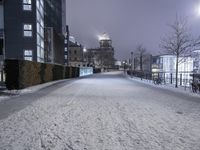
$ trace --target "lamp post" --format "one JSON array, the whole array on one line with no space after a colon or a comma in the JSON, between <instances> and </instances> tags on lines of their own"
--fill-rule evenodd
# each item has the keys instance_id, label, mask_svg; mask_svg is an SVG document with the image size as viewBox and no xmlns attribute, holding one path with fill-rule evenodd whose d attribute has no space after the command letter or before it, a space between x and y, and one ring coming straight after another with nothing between
<instances>
[{"instance_id":1,"label":"lamp post","mask_svg":"<svg viewBox=\"0 0 200 150\"><path fill-rule=\"evenodd\" d=\"M131 52L131 79L133 76L133 52Z\"/></svg>"},{"instance_id":2,"label":"lamp post","mask_svg":"<svg viewBox=\"0 0 200 150\"><path fill-rule=\"evenodd\" d=\"M125 61L123 61L123 65L124 73L125 75Z\"/></svg>"},{"instance_id":3,"label":"lamp post","mask_svg":"<svg viewBox=\"0 0 200 150\"><path fill-rule=\"evenodd\" d=\"M199 3L196 7L196 11L195 9L196 13L196 14L199 18L200 14L200 5Z\"/></svg>"},{"instance_id":4,"label":"lamp post","mask_svg":"<svg viewBox=\"0 0 200 150\"><path fill-rule=\"evenodd\" d=\"M83 63L86 62L86 64L87 64L87 57L85 57L86 56L85 54L87 53L87 49L85 47L83 48ZM87 65L86 66L87 66Z\"/></svg>"}]
</instances>

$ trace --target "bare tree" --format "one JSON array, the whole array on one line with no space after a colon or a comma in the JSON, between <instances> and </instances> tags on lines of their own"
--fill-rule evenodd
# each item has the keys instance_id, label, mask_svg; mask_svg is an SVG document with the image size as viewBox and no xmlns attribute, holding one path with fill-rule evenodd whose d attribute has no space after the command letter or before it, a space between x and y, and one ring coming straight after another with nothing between
<instances>
[{"instance_id":1,"label":"bare tree","mask_svg":"<svg viewBox=\"0 0 200 150\"><path fill-rule=\"evenodd\" d=\"M191 37L190 33L187 26L187 20L185 19L176 17L176 18L175 22L171 25L169 25L172 31L170 35L162 39L161 46L168 54L175 55L176 57L176 84L175 86L177 89L178 85L178 75L179 69L178 71L179 64L183 62L183 60L186 57L190 56L192 49L193 51L194 42Z\"/></svg>"},{"instance_id":2,"label":"bare tree","mask_svg":"<svg viewBox=\"0 0 200 150\"><path fill-rule=\"evenodd\" d=\"M135 57L135 64L136 62L135 66L136 68L139 64L140 71L144 72L143 71L143 64L145 63L146 59L145 60L146 49L142 46L144 45L140 44L136 47L135 54L134 53Z\"/></svg>"}]
</instances>

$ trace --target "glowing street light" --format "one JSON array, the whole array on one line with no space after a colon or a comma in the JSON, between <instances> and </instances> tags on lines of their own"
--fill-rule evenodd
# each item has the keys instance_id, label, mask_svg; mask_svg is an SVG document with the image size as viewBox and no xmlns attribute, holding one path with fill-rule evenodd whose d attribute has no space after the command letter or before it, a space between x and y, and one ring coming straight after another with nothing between
<instances>
[{"instance_id":1,"label":"glowing street light","mask_svg":"<svg viewBox=\"0 0 200 150\"><path fill-rule=\"evenodd\" d=\"M196 8L196 13L199 17L200 15L200 4L198 4L198 6Z\"/></svg>"},{"instance_id":2,"label":"glowing street light","mask_svg":"<svg viewBox=\"0 0 200 150\"><path fill-rule=\"evenodd\" d=\"M83 52L87 52L87 50L84 46L83 51Z\"/></svg>"}]
</instances>

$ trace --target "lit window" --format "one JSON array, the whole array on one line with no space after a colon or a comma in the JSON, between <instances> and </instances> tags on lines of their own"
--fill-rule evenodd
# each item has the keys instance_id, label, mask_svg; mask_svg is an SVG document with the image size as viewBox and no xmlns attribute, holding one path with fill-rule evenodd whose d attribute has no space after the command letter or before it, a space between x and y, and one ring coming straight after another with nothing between
<instances>
[{"instance_id":1,"label":"lit window","mask_svg":"<svg viewBox=\"0 0 200 150\"><path fill-rule=\"evenodd\" d=\"M67 52L67 47L65 47L65 52Z\"/></svg>"},{"instance_id":2,"label":"lit window","mask_svg":"<svg viewBox=\"0 0 200 150\"><path fill-rule=\"evenodd\" d=\"M31 11L32 9L32 0L23 0L23 10L27 11Z\"/></svg>"},{"instance_id":3,"label":"lit window","mask_svg":"<svg viewBox=\"0 0 200 150\"><path fill-rule=\"evenodd\" d=\"M65 57L66 60L68 58L66 54Z\"/></svg>"},{"instance_id":4,"label":"lit window","mask_svg":"<svg viewBox=\"0 0 200 150\"><path fill-rule=\"evenodd\" d=\"M31 5L32 3L32 1L30 0L23 0L23 4L26 4Z\"/></svg>"},{"instance_id":5,"label":"lit window","mask_svg":"<svg viewBox=\"0 0 200 150\"><path fill-rule=\"evenodd\" d=\"M25 24L24 26L24 30L32 30L32 25L28 24Z\"/></svg>"},{"instance_id":6,"label":"lit window","mask_svg":"<svg viewBox=\"0 0 200 150\"><path fill-rule=\"evenodd\" d=\"M24 32L23 30L24 34L24 36L27 37L32 37L32 25L30 24L24 24L23 28Z\"/></svg>"},{"instance_id":7,"label":"lit window","mask_svg":"<svg viewBox=\"0 0 200 150\"><path fill-rule=\"evenodd\" d=\"M33 57L32 50L24 50L24 60L27 60L32 61L32 55Z\"/></svg>"}]
</instances>

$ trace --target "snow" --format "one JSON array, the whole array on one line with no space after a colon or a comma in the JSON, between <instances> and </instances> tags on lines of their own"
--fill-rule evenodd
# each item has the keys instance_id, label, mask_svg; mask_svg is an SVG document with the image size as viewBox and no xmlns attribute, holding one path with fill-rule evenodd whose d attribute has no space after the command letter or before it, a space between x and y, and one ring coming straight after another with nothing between
<instances>
[{"instance_id":1,"label":"snow","mask_svg":"<svg viewBox=\"0 0 200 150\"><path fill-rule=\"evenodd\" d=\"M175 95L171 95L162 91L158 91L155 87L147 88L142 84L134 81L132 82L124 77L118 72L113 73L99 74L92 77L74 81L40 98L32 104L21 110L12 114L7 118L0 121L0 149L17 150L21 150L25 149L30 150L119 150L193 150L200 150L200 103L193 97L183 97L179 94Z\"/></svg>"},{"instance_id":2,"label":"snow","mask_svg":"<svg viewBox=\"0 0 200 150\"><path fill-rule=\"evenodd\" d=\"M55 84L60 83L64 81L68 81L66 79L64 80L59 80L46 83L45 83L38 85L33 86L25 88L26 89L16 90L2 90L0 96L0 102L5 101L3 100L7 100L14 97L18 97L22 95L35 92L47 87L52 85Z\"/></svg>"}]
</instances>

